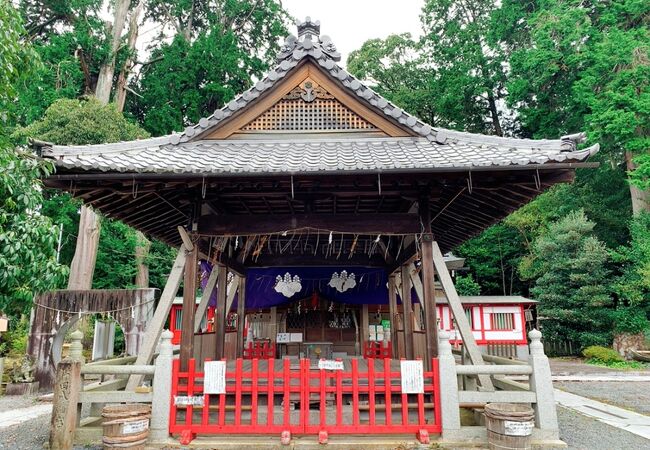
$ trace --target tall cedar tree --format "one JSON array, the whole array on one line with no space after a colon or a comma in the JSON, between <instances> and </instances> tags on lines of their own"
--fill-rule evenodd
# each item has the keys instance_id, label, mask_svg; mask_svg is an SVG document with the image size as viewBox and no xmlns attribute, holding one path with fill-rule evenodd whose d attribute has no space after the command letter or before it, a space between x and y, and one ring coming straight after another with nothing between
<instances>
[{"instance_id":1,"label":"tall cedar tree","mask_svg":"<svg viewBox=\"0 0 650 450\"><path fill-rule=\"evenodd\" d=\"M530 294L539 301L538 308L543 330L548 339L568 339L578 343L582 346L597 345L608 345L611 341L613 300L609 292L608 252L603 243L593 236L594 223L589 221L582 211L576 211L550 225L547 233L537 238L532 246L532 254L521 262L520 268L524 276L535 280Z\"/></svg>"}]
</instances>

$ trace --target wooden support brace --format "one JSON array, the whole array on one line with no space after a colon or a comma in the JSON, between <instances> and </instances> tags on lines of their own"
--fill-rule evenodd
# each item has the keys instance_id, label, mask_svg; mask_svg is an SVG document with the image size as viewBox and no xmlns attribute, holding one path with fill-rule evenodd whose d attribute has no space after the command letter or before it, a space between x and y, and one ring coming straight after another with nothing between
<instances>
[{"instance_id":1,"label":"wooden support brace","mask_svg":"<svg viewBox=\"0 0 650 450\"><path fill-rule=\"evenodd\" d=\"M194 339L194 328L196 304L197 276L198 254L198 249L195 245L192 250L188 253L186 261L184 275L183 298L181 328L180 359L181 370L187 370L189 361L194 355L193 349Z\"/></svg>"},{"instance_id":2,"label":"wooden support brace","mask_svg":"<svg viewBox=\"0 0 650 450\"><path fill-rule=\"evenodd\" d=\"M388 280L389 300L389 309L391 329L391 338L390 336L392 347L392 358L399 359L399 351L397 328L397 309L396 286L395 275L391 275Z\"/></svg>"},{"instance_id":3,"label":"wooden support brace","mask_svg":"<svg viewBox=\"0 0 650 450\"><path fill-rule=\"evenodd\" d=\"M453 315L458 330L462 338L464 346L466 350L470 360L473 365L483 365L484 363L481 352L477 345L467 318L451 277L446 267L443 256L436 241L432 242L433 263L436 271L446 296L449 308ZM490 377L484 374L478 376L480 384L483 390L494 390Z\"/></svg>"},{"instance_id":4,"label":"wooden support brace","mask_svg":"<svg viewBox=\"0 0 650 450\"><path fill-rule=\"evenodd\" d=\"M135 362L136 365L148 365L151 361L164 326L169 314L174 299L178 291L183 275L187 254L187 248L182 244L179 249L165 286L149 326L139 353ZM132 391L141 383L143 375L132 375L129 379L126 389Z\"/></svg>"},{"instance_id":5,"label":"wooden support brace","mask_svg":"<svg viewBox=\"0 0 650 450\"><path fill-rule=\"evenodd\" d=\"M205 288L203 291L200 303L199 304L196 309L194 327L194 333L198 332L202 321L207 309L209 302L209 300L213 293L217 283L218 270L212 270L209 277Z\"/></svg>"},{"instance_id":6,"label":"wooden support brace","mask_svg":"<svg viewBox=\"0 0 650 450\"><path fill-rule=\"evenodd\" d=\"M244 340L243 333L245 317L245 293L246 277L240 277L238 281L239 286L238 290L239 294L238 296L237 315L237 344L236 353L238 359L243 357Z\"/></svg>"},{"instance_id":7,"label":"wooden support brace","mask_svg":"<svg viewBox=\"0 0 650 450\"><path fill-rule=\"evenodd\" d=\"M408 266L404 265L401 268L401 296L403 308L403 317L405 352L406 359L410 360L414 359L413 334L413 314L411 294L411 286Z\"/></svg>"},{"instance_id":8,"label":"wooden support brace","mask_svg":"<svg viewBox=\"0 0 650 450\"><path fill-rule=\"evenodd\" d=\"M215 348L215 359L219 360L224 357L225 343L226 310L227 293L225 289L218 289L217 294L217 302L215 314L215 337L216 341ZM227 267L220 265L217 267L218 273L218 286L227 286Z\"/></svg>"}]
</instances>

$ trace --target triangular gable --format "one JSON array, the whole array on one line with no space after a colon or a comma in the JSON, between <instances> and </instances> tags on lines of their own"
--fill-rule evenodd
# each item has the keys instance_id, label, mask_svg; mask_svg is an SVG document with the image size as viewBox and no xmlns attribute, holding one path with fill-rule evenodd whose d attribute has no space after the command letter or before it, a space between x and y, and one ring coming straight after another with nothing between
<instances>
[{"instance_id":1,"label":"triangular gable","mask_svg":"<svg viewBox=\"0 0 650 450\"><path fill-rule=\"evenodd\" d=\"M307 58L282 80L257 99L246 106L228 120L221 122L197 135L195 139L218 139L239 138L262 134L336 133L361 133L382 136L407 136L412 135L392 121L363 104L358 97L352 95L328 76L323 69Z\"/></svg>"},{"instance_id":2,"label":"triangular gable","mask_svg":"<svg viewBox=\"0 0 650 450\"><path fill-rule=\"evenodd\" d=\"M316 34L315 28L306 23L299 25L299 37L289 36L282 47L278 58L279 64L251 88L208 117L202 118L197 124L187 127L183 133L174 135L169 139L172 145L206 139L226 139L265 133L274 134L280 132L291 135L295 134L354 131L353 137L361 133L389 137L420 136L434 141L437 133L431 126L410 115L381 96L336 64L341 59L329 37ZM283 129L292 120L270 120L271 115L284 114L296 114L300 109L299 105L288 106L286 96L299 87L304 91L305 84L309 79L334 98L307 106L303 114L313 119L292 116L295 123L313 120L308 129L296 129L298 125ZM318 129L314 117L327 114L326 123L336 123L336 129ZM345 128L345 121L353 128Z\"/></svg>"}]
</instances>

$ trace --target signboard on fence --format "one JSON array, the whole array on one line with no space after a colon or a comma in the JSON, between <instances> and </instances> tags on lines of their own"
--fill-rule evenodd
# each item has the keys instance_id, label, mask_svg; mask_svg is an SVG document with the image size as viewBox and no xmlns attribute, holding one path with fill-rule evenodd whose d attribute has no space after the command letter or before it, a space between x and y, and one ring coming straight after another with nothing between
<instances>
[{"instance_id":1,"label":"signboard on fence","mask_svg":"<svg viewBox=\"0 0 650 450\"><path fill-rule=\"evenodd\" d=\"M419 360L400 360L401 378L401 389L403 394L420 394L424 393L423 361Z\"/></svg>"},{"instance_id":2,"label":"signboard on fence","mask_svg":"<svg viewBox=\"0 0 650 450\"><path fill-rule=\"evenodd\" d=\"M318 363L318 368L320 369L331 370L344 370L343 361L340 361L321 359Z\"/></svg>"},{"instance_id":3,"label":"signboard on fence","mask_svg":"<svg viewBox=\"0 0 650 450\"><path fill-rule=\"evenodd\" d=\"M204 364L204 394L226 394L226 383L225 379L226 371L226 361L206 361Z\"/></svg>"},{"instance_id":4,"label":"signboard on fence","mask_svg":"<svg viewBox=\"0 0 650 450\"><path fill-rule=\"evenodd\" d=\"M174 406L204 406L204 396L200 396L174 396Z\"/></svg>"}]
</instances>

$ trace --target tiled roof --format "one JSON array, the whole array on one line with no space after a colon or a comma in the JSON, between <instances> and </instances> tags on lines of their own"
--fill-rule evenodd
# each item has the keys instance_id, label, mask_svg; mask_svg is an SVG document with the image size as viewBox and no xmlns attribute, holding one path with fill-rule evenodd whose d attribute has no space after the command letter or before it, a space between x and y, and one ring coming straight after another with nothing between
<instances>
[{"instance_id":1,"label":"tiled roof","mask_svg":"<svg viewBox=\"0 0 650 450\"><path fill-rule=\"evenodd\" d=\"M562 151L561 141L555 141L555 149L548 142L536 148L535 141L519 141L517 148L507 139L489 144L472 143L470 139L461 139L459 135L451 134L443 144L421 138L389 138L286 140L205 140L174 145L165 138L160 138L130 142L128 146L121 144L70 147L58 146L43 149L43 156L54 158L58 167L108 172L165 173L241 174L248 173L260 174L373 171L399 171L449 169L468 169L482 167L503 167L535 164L581 162L597 150L597 146L577 151Z\"/></svg>"},{"instance_id":2,"label":"tiled roof","mask_svg":"<svg viewBox=\"0 0 650 450\"><path fill-rule=\"evenodd\" d=\"M73 146L39 145L43 156L55 159L57 166L72 169L125 172L230 174L255 173L289 173L368 170L415 170L484 167L499 167L583 161L599 150L597 145L578 151L576 145L584 140L584 133L569 135L556 140L533 140L506 138L459 132L430 126L389 102L336 64L340 57L329 36L319 36L319 24L308 19L299 28L299 37L288 36L278 57L279 64L262 80L223 107L181 133L145 140L88 146ZM204 140L203 135L250 104L270 89L306 58L312 59L349 92L370 108L414 133L417 137L399 138L374 138L364 137L336 138L291 137L287 139L245 140Z\"/></svg>"}]
</instances>

